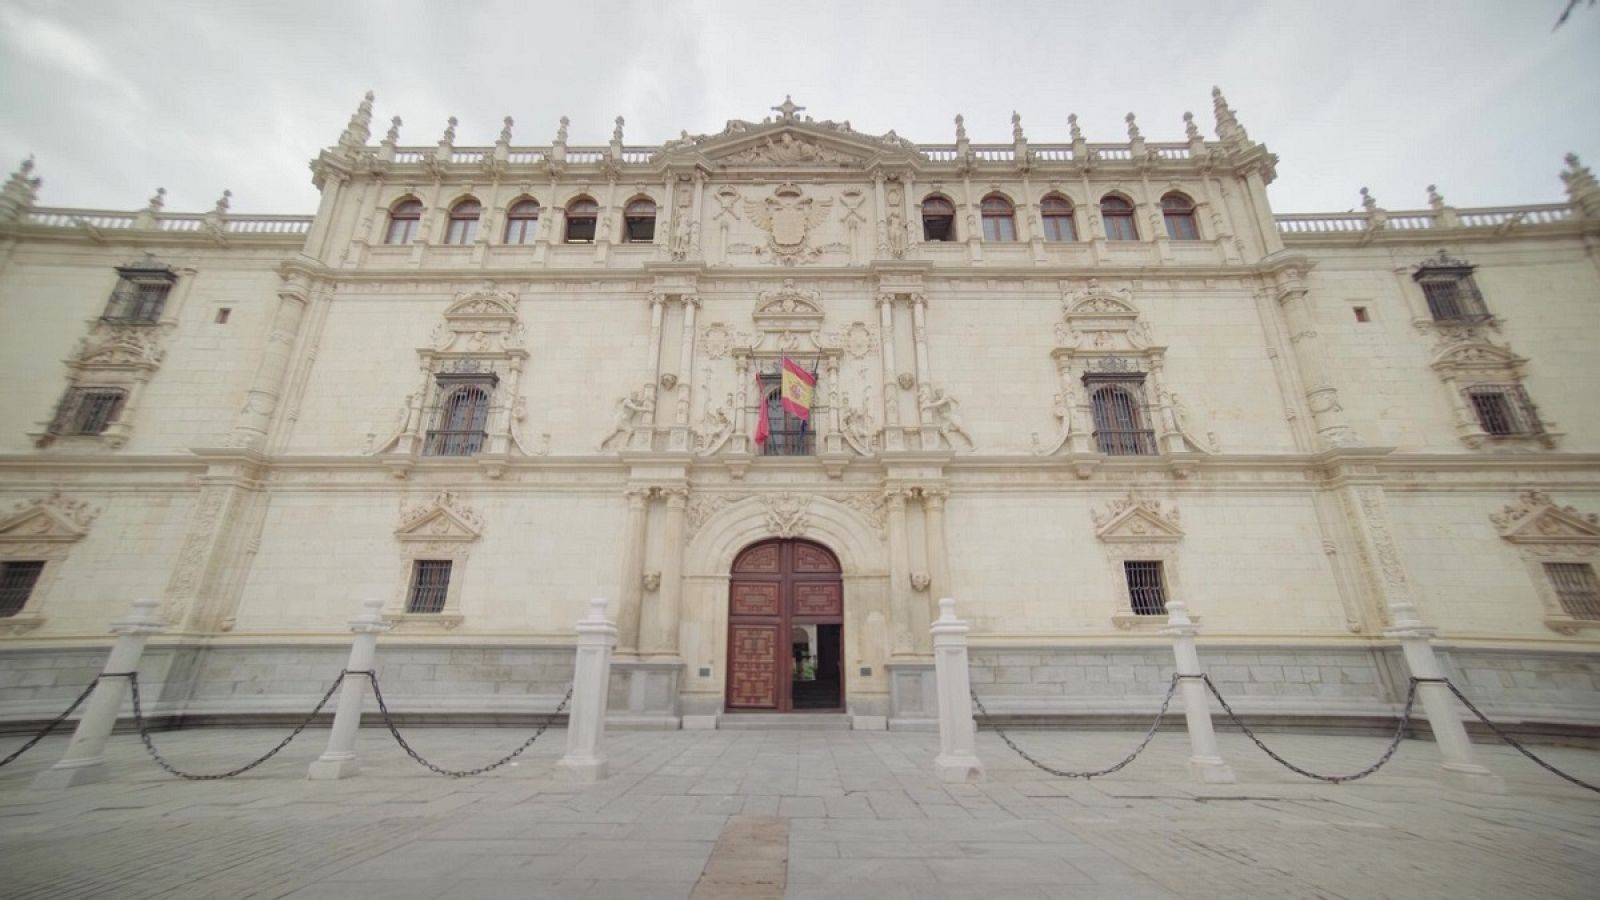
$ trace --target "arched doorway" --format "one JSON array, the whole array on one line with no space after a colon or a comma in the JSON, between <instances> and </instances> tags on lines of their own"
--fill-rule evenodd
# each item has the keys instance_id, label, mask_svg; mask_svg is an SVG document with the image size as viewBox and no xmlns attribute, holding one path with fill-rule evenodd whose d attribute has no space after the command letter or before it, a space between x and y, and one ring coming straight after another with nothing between
<instances>
[{"instance_id":1,"label":"arched doorway","mask_svg":"<svg viewBox=\"0 0 1600 900\"><path fill-rule=\"evenodd\" d=\"M838 558L824 546L806 540L768 540L746 547L733 561L730 583L726 710L731 711L772 711L843 710L844 704L842 577Z\"/></svg>"}]
</instances>

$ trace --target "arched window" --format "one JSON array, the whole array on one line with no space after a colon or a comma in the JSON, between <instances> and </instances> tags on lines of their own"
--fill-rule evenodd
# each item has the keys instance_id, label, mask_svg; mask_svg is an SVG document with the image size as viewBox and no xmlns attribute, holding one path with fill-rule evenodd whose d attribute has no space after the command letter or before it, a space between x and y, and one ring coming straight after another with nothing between
<instances>
[{"instance_id":1,"label":"arched window","mask_svg":"<svg viewBox=\"0 0 1600 900\"><path fill-rule=\"evenodd\" d=\"M419 200L408 198L396 204L391 209L384 244L409 244L415 240L419 226L423 207Z\"/></svg>"},{"instance_id":2,"label":"arched window","mask_svg":"<svg viewBox=\"0 0 1600 900\"><path fill-rule=\"evenodd\" d=\"M456 388L448 394L439 410L435 429L428 433L424 455L457 456L469 456L481 452L484 442L490 394L482 385L465 385Z\"/></svg>"},{"instance_id":3,"label":"arched window","mask_svg":"<svg viewBox=\"0 0 1600 900\"><path fill-rule=\"evenodd\" d=\"M532 199L525 199L515 203L508 209L505 239L505 244L525 244L532 243L536 237L540 213L540 207L537 201Z\"/></svg>"},{"instance_id":4,"label":"arched window","mask_svg":"<svg viewBox=\"0 0 1600 900\"><path fill-rule=\"evenodd\" d=\"M632 243L649 243L654 240L656 215L657 211L656 204L648 198L640 198L630 202L624 210L624 241Z\"/></svg>"},{"instance_id":5,"label":"arched window","mask_svg":"<svg viewBox=\"0 0 1600 900\"><path fill-rule=\"evenodd\" d=\"M1014 242L1017 238L1013 205L1007 198L998 194L990 194L981 201L981 210L984 239L988 241L1001 241Z\"/></svg>"},{"instance_id":6,"label":"arched window","mask_svg":"<svg viewBox=\"0 0 1600 900\"><path fill-rule=\"evenodd\" d=\"M759 376L762 402L766 403L769 430L767 439L760 449L762 455L779 456L806 456L814 453L814 434L804 420L790 412L783 405L781 393L781 371L772 373L762 372Z\"/></svg>"},{"instance_id":7,"label":"arched window","mask_svg":"<svg viewBox=\"0 0 1600 900\"><path fill-rule=\"evenodd\" d=\"M1101 212L1107 238L1116 241L1138 241L1137 230L1135 226L1132 204L1126 199L1113 195L1108 195L1101 200Z\"/></svg>"},{"instance_id":8,"label":"arched window","mask_svg":"<svg viewBox=\"0 0 1600 900\"><path fill-rule=\"evenodd\" d=\"M1142 401L1138 395L1143 385L1136 382L1118 381L1096 385L1091 382L1090 393L1098 452L1108 455L1154 455L1156 451L1153 432L1146 427Z\"/></svg>"},{"instance_id":9,"label":"arched window","mask_svg":"<svg viewBox=\"0 0 1600 900\"><path fill-rule=\"evenodd\" d=\"M565 243L591 243L595 240L598 206L594 200L586 196L580 196L569 203L566 209L566 226Z\"/></svg>"},{"instance_id":10,"label":"arched window","mask_svg":"<svg viewBox=\"0 0 1600 900\"><path fill-rule=\"evenodd\" d=\"M444 244L463 245L471 243L476 237L482 210L481 202L469 197L458 202L449 212Z\"/></svg>"},{"instance_id":11,"label":"arched window","mask_svg":"<svg viewBox=\"0 0 1600 900\"><path fill-rule=\"evenodd\" d=\"M1040 204L1045 241L1076 241L1077 237L1072 204L1066 198L1056 194L1052 194L1043 198Z\"/></svg>"},{"instance_id":12,"label":"arched window","mask_svg":"<svg viewBox=\"0 0 1600 900\"><path fill-rule=\"evenodd\" d=\"M954 218L954 206L948 199L938 196L930 196L922 202L922 215L925 241L955 241Z\"/></svg>"},{"instance_id":13,"label":"arched window","mask_svg":"<svg viewBox=\"0 0 1600 900\"><path fill-rule=\"evenodd\" d=\"M1168 237L1173 240L1195 241L1200 240L1195 218L1194 204L1190 198L1180 193L1174 192L1164 196L1161 201L1162 210Z\"/></svg>"}]
</instances>

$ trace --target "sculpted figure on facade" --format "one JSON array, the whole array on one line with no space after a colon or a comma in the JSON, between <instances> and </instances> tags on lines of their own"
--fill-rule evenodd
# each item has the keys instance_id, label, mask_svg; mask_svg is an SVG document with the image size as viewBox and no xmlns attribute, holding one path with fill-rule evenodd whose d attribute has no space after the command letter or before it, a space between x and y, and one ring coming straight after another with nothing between
<instances>
[{"instance_id":1,"label":"sculpted figure on facade","mask_svg":"<svg viewBox=\"0 0 1600 900\"><path fill-rule=\"evenodd\" d=\"M919 401L923 416L923 423L935 426L939 434L953 447L958 447L955 439L959 437L965 449L972 449L975 445L965 428L963 420L959 413L959 402L941 388L923 383L918 389Z\"/></svg>"},{"instance_id":2,"label":"sculpted figure on facade","mask_svg":"<svg viewBox=\"0 0 1600 900\"><path fill-rule=\"evenodd\" d=\"M655 406L653 384L647 382L643 387L619 399L616 404L611 431L602 439L599 446L603 450L615 445L620 446L627 444L638 427L645 423L653 415Z\"/></svg>"},{"instance_id":3,"label":"sculpted figure on facade","mask_svg":"<svg viewBox=\"0 0 1600 900\"><path fill-rule=\"evenodd\" d=\"M844 408L842 419L843 434L846 441L857 452L864 456L869 456L876 452L878 439L877 428L871 412L869 400L870 392L864 392L859 405L851 405L848 393L842 395L841 402Z\"/></svg>"},{"instance_id":4,"label":"sculpted figure on facade","mask_svg":"<svg viewBox=\"0 0 1600 900\"><path fill-rule=\"evenodd\" d=\"M730 412L734 407L733 395L729 392L721 404L715 404L711 398L707 398L704 412L701 423L695 433L697 449L701 455L711 455L721 448L730 437L734 427Z\"/></svg>"}]
</instances>

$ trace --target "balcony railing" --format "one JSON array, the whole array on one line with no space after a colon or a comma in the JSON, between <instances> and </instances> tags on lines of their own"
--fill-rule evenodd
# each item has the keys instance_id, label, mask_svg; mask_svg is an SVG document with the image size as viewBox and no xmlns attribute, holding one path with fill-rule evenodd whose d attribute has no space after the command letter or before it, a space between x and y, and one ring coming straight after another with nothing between
<instances>
[{"instance_id":1,"label":"balcony railing","mask_svg":"<svg viewBox=\"0 0 1600 900\"><path fill-rule=\"evenodd\" d=\"M1156 442L1154 432L1150 430L1096 430L1094 435L1098 452L1107 455L1157 455Z\"/></svg>"},{"instance_id":2,"label":"balcony railing","mask_svg":"<svg viewBox=\"0 0 1600 900\"><path fill-rule=\"evenodd\" d=\"M482 452L487 433L480 431L457 431L431 430L426 433L423 451L423 455L432 456L471 456Z\"/></svg>"}]
</instances>

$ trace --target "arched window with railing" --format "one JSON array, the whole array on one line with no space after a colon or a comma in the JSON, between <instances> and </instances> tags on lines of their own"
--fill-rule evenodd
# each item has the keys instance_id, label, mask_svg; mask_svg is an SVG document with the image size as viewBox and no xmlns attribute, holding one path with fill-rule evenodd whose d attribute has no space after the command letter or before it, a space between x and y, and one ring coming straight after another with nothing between
<instances>
[{"instance_id":1,"label":"arched window with railing","mask_svg":"<svg viewBox=\"0 0 1600 900\"><path fill-rule=\"evenodd\" d=\"M587 196L581 196L572 200L566 207L566 218L565 243L593 243L596 235L596 228L599 208L597 202Z\"/></svg>"},{"instance_id":2,"label":"arched window with railing","mask_svg":"<svg viewBox=\"0 0 1600 900\"><path fill-rule=\"evenodd\" d=\"M473 197L467 197L456 203L449 211L444 243L454 245L469 245L476 237L482 212L481 203Z\"/></svg>"},{"instance_id":3,"label":"arched window with railing","mask_svg":"<svg viewBox=\"0 0 1600 900\"><path fill-rule=\"evenodd\" d=\"M1134 209L1132 203L1125 198L1117 195L1108 195L1101 200L1100 207L1107 239L1115 241L1135 241L1139 240L1134 218Z\"/></svg>"},{"instance_id":4,"label":"arched window with railing","mask_svg":"<svg viewBox=\"0 0 1600 900\"><path fill-rule=\"evenodd\" d=\"M417 199L407 197L391 206L384 243L394 245L411 243L416 239L423 209L422 203Z\"/></svg>"},{"instance_id":5,"label":"arched window with railing","mask_svg":"<svg viewBox=\"0 0 1600 900\"><path fill-rule=\"evenodd\" d=\"M445 456L470 456L483 451L489 408L489 391L480 383L457 386L447 394L438 412L435 429L428 431L424 451L424 455Z\"/></svg>"},{"instance_id":6,"label":"arched window with railing","mask_svg":"<svg viewBox=\"0 0 1600 900\"><path fill-rule=\"evenodd\" d=\"M1066 198L1058 194L1049 194L1042 199L1040 205L1045 241L1065 242L1078 240L1072 203Z\"/></svg>"},{"instance_id":7,"label":"arched window with railing","mask_svg":"<svg viewBox=\"0 0 1600 900\"><path fill-rule=\"evenodd\" d=\"M657 210L655 202L646 196L629 201L624 211L624 241L630 243L650 243L654 241Z\"/></svg>"},{"instance_id":8,"label":"arched window with railing","mask_svg":"<svg viewBox=\"0 0 1600 900\"><path fill-rule=\"evenodd\" d=\"M954 227L955 213L953 203L947 198L933 194L924 200L921 207L925 242L947 242L956 240Z\"/></svg>"},{"instance_id":9,"label":"arched window with railing","mask_svg":"<svg viewBox=\"0 0 1600 900\"><path fill-rule=\"evenodd\" d=\"M1015 242L1017 237L1014 208L1010 200L999 194L990 194L981 200L981 211L984 240L994 242Z\"/></svg>"},{"instance_id":10,"label":"arched window with railing","mask_svg":"<svg viewBox=\"0 0 1600 900\"><path fill-rule=\"evenodd\" d=\"M786 410L782 401L781 382L782 376L780 369L771 373L762 372L760 376L761 397L766 406L769 430L767 439L760 450L763 456L806 456L814 454L815 436L806 421ZM812 407L812 416L817 415L817 407Z\"/></svg>"},{"instance_id":11,"label":"arched window with railing","mask_svg":"<svg viewBox=\"0 0 1600 900\"><path fill-rule=\"evenodd\" d=\"M1168 237L1172 240L1191 241L1199 241L1200 237L1196 222L1194 202L1187 196L1178 192L1171 192L1162 197L1161 204L1163 216Z\"/></svg>"},{"instance_id":12,"label":"arched window with railing","mask_svg":"<svg viewBox=\"0 0 1600 900\"><path fill-rule=\"evenodd\" d=\"M509 245L519 245L533 243L536 237L541 209L537 201L531 198L525 198L514 203L508 208L505 238L505 243Z\"/></svg>"},{"instance_id":13,"label":"arched window with railing","mask_svg":"<svg viewBox=\"0 0 1600 900\"><path fill-rule=\"evenodd\" d=\"M1088 385L1095 431L1094 436L1098 452L1108 455L1153 455L1157 453L1154 433L1148 426L1144 408L1142 382L1128 379L1104 380L1089 379Z\"/></svg>"}]
</instances>

